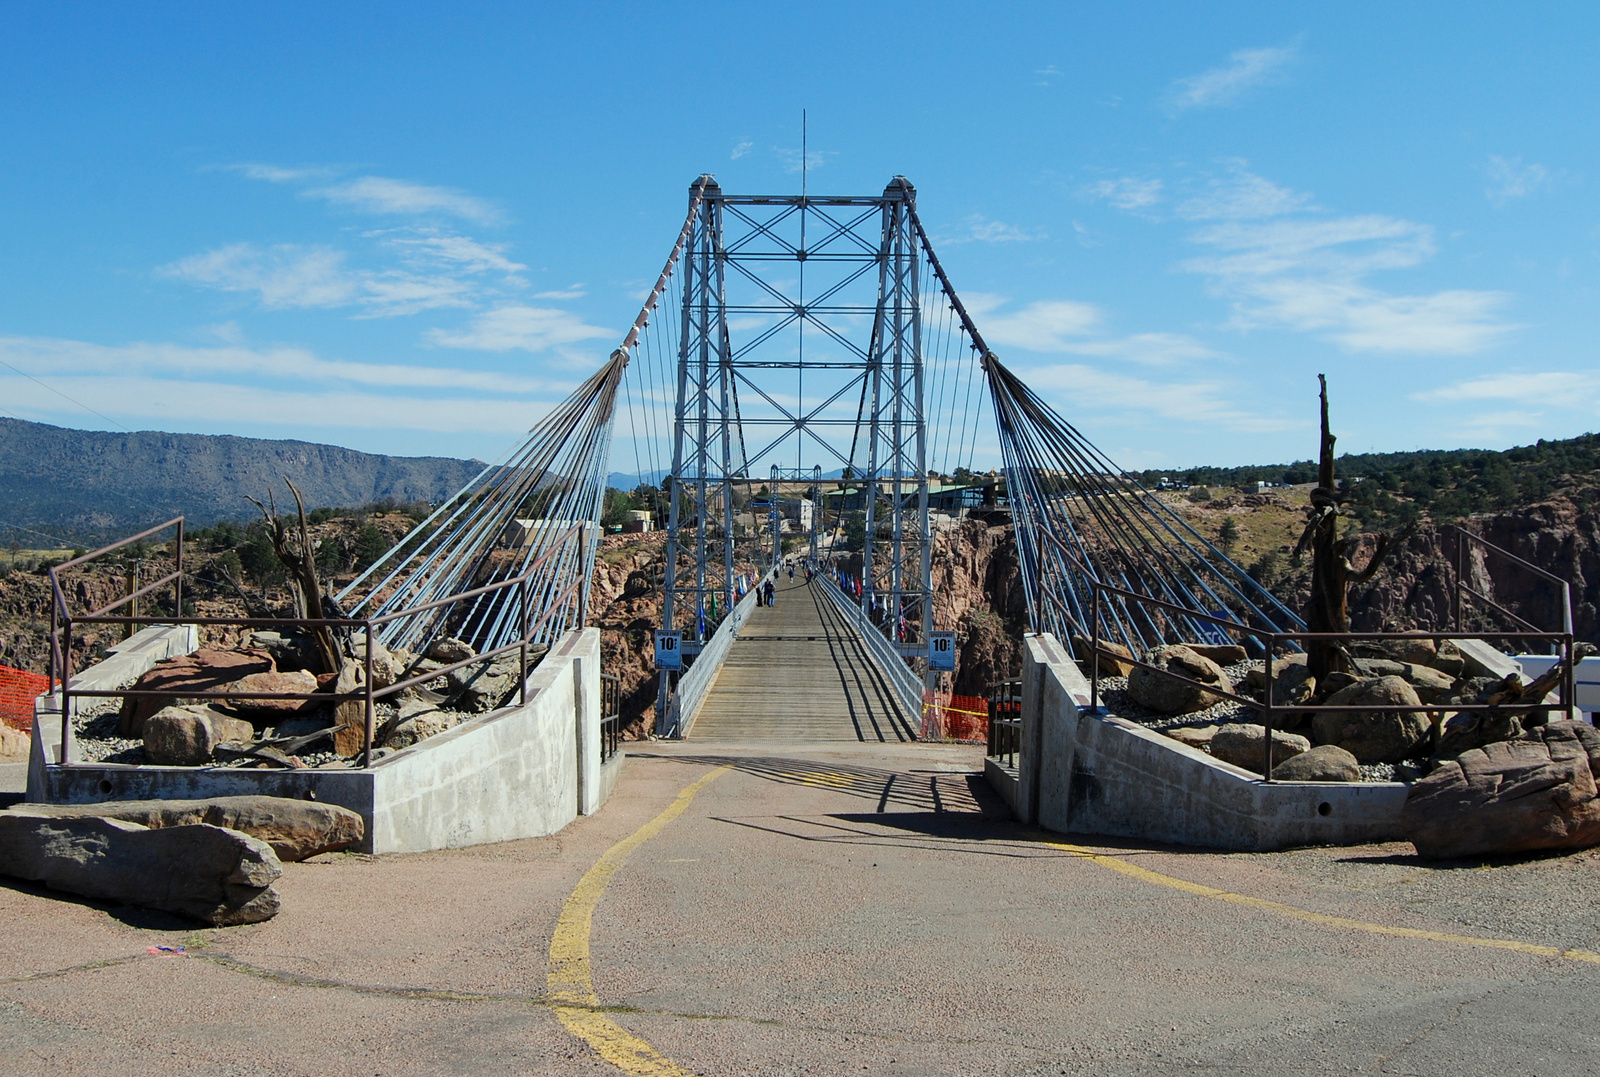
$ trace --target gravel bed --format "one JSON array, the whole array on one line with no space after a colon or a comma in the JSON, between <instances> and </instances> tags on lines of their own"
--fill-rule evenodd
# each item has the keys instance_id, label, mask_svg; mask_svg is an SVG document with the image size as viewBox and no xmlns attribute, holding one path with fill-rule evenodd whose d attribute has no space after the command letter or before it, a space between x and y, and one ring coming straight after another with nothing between
<instances>
[{"instance_id":1,"label":"gravel bed","mask_svg":"<svg viewBox=\"0 0 1600 1077\"><path fill-rule=\"evenodd\" d=\"M1230 700L1223 700L1205 709L1175 716L1152 711L1135 702L1127 690L1127 678L1101 675L1099 682L1100 702L1110 713L1163 733L1182 728L1239 723L1261 724L1261 711ZM1363 782L1412 782L1423 776L1424 770L1410 763L1392 764L1360 764ZM1230 681L1237 685L1236 694L1249 695L1243 684L1249 669L1261 670L1260 660L1248 660L1223 668ZM1305 734L1306 730L1290 730Z\"/></svg>"}]
</instances>

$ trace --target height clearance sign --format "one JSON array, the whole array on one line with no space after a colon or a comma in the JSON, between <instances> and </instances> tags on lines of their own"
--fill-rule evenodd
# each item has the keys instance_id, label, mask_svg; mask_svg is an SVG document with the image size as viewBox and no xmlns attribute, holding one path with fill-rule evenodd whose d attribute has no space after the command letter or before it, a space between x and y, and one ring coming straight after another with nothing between
<instances>
[{"instance_id":1,"label":"height clearance sign","mask_svg":"<svg viewBox=\"0 0 1600 1077\"><path fill-rule=\"evenodd\" d=\"M681 643L681 630L659 630L654 633L655 653L655 662L659 670L682 670Z\"/></svg>"},{"instance_id":2,"label":"height clearance sign","mask_svg":"<svg viewBox=\"0 0 1600 1077\"><path fill-rule=\"evenodd\" d=\"M932 632L929 639L928 667L930 671L953 671L955 652L954 648L955 632Z\"/></svg>"}]
</instances>

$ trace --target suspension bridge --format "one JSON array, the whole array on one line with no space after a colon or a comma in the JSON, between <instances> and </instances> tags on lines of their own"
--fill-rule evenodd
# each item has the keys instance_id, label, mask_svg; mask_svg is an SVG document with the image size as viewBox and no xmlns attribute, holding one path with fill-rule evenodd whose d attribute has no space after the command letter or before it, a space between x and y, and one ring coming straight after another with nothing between
<instances>
[{"instance_id":1,"label":"suspension bridge","mask_svg":"<svg viewBox=\"0 0 1600 1077\"><path fill-rule=\"evenodd\" d=\"M690 186L687 212L652 288L610 360L535 428L338 597L361 615L386 616L384 642L417 650L442 634L460 635L484 653L521 639L553 640L586 618L609 463L631 454L640 488L666 522L654 729L664 737L753 735L884 740L938 734L923 718L948 689L953 624L929 585L939 515L929 505L947 475L969 478L980 447L999 447L1000 477L1021 560L1030 628L1081 648L1091 637L1138 650L1163 642L1219 639L1218 620L1272 630L1303 628L1300 619L1176 513L1095 447L990 349L930 241L911 183L898 175L876 195L735 195L704 174ZM1093 592L1094 580L1166 603L1161 608ZM468 608L433 606L433 599L482 588ZM757 590L775 578L781 585L776 606L759 605ZM786 567L797 564L802 586L790 588Z\"/></svg>"}]
</instances>

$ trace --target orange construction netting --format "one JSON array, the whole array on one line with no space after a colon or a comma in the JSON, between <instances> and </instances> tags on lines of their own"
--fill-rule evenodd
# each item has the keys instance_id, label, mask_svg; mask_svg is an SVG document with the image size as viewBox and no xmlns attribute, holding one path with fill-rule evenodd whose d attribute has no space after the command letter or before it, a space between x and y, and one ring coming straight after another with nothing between
<instances>
[{"instance_id":1,"label":"orange construction netting","mask_svg":"<svg viewBox=\"0 0 1600 1077\"><path fill-rule=\"evenodd\" d=\"M36 697L46 692L50 686L46 676L0 665L0 722L22 732L31 732Z\"/></svg>"},{"instance_id":2,"label":"orange construction netting","mask_svg":"<svg viewBox=\"0 0 1600 1077\"><path fill-rule=\"evenodd\" d=\"M925 693L923 709L923 738L930 740L986 741L988 733L988 700L983 697L933 691Z\"/></svg>"}]
</instances>

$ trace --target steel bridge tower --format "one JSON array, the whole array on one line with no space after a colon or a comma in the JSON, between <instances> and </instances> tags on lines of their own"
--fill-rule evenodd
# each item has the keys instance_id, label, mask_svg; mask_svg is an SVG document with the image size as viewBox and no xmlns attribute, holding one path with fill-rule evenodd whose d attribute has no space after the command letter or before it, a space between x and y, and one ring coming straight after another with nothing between
<instances>
[{"instance_id":1,"label":"steel bridge tower","mask_svg":"<svg viewBox=\"0 0 1600 1077\"><path fill-rule=\"evenodd\" d=\"M817 485L824 470L840 473L839 504L849 499L863 515L862 605L906 655L923 654L932 625L924 367L922 351L922 231L915 218L915 188L897 175L880 196L738 196L725 194L708 174L691 185L688 237L685 245L662 628L682 630L685 657L695 654L736 603L740 565L763 568L740 542L763 525L740 523L740 491L766 481L776 506L781 478ZM656 730L670 731L671 674L661 672ZM775 535L773 557L783 555Z\"/></svg>"}]
</instances>

